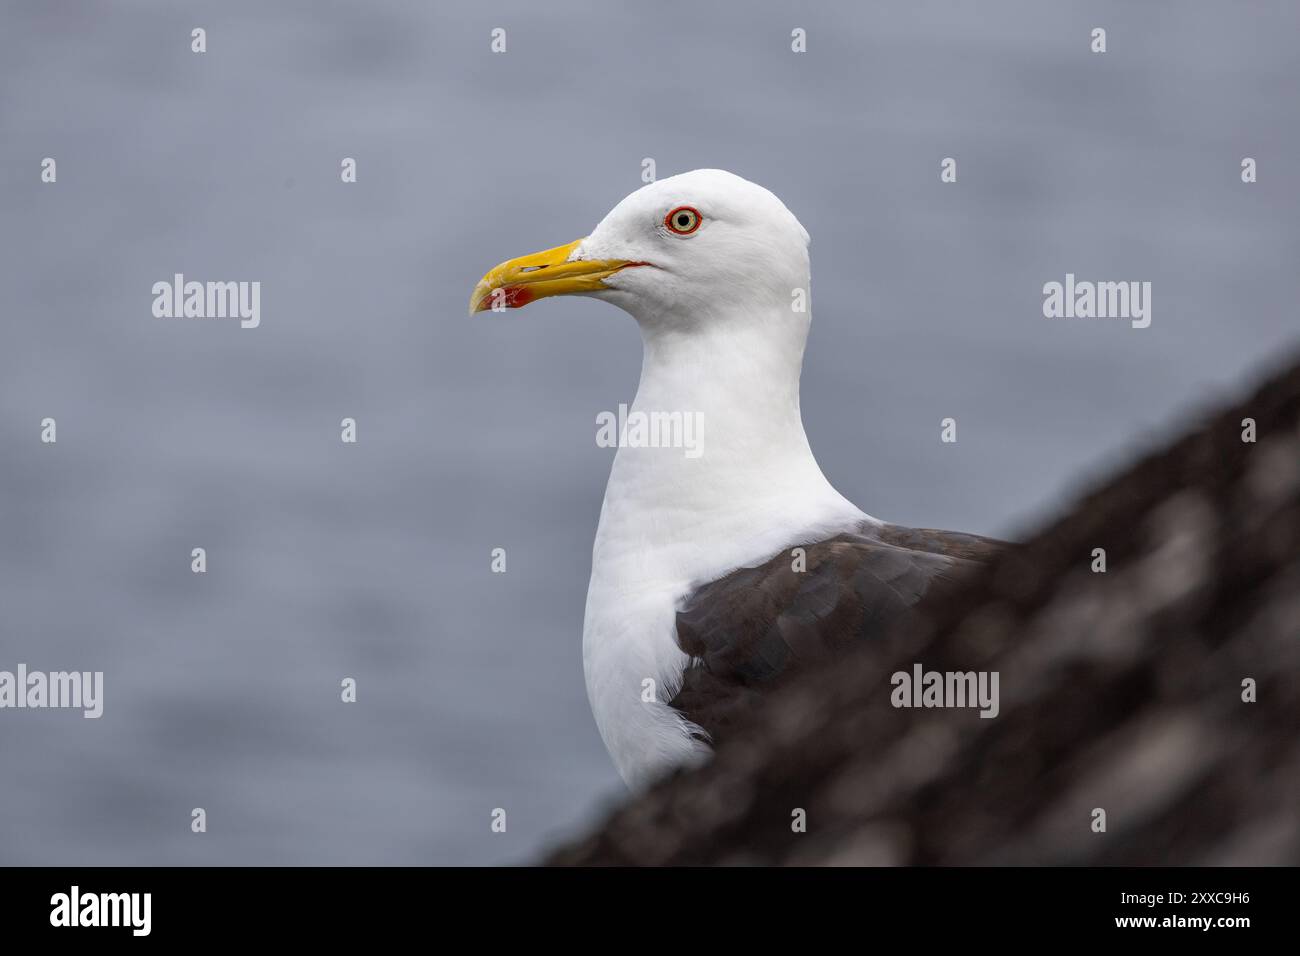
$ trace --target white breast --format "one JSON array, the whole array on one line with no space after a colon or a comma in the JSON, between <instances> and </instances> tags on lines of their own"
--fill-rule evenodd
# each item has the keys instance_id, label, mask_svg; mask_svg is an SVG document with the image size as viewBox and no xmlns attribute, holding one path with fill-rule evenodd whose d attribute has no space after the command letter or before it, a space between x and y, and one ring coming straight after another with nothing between
<instances>
[{"instance_id":1,"label":"white breast","mask_svg":"<svg viewBox=\"0 0 1300 956\"><path fill-rule=\"evenodd\" d=\"M795 544L821 540L871 519L836 492L820 471L807 444L798 410L797 357L790 382L748 382L745 367L730 367L728 356L744 364L745 349L713 347L704 336L692 336L689 347L708 355L707 374L678 347L666 350L648 333L641 383L631 411L690 411L704 416L703 453L695 459L674 448L620 448L613 463L595 543L584 625L584 665L589 698L602 737L626 783L639 788L672 767L707 757L709 748L691 735L692 728L667 703L678 690L688 659L676 643L675 615L685 597L696 587L739 567L757 564Z\"/></svg>"},{"instance_id":2,"label":"white breast","mask_svg":"<svg viewBox=\"0 0 1300 956\"><path fill-rule=\"evenodd\" d=\"M699 539L665 548L653 548L647 541L638 549L624 527L614 531L603 518L593 553L593 571L588 591L583 636L584 669L590 704L603 740L621 776L629 786L639 789L676 765L695 763L707 756L711 749L691 734L695 729L667 704L678 691L688 658L677 646L675 619L677 610L695 586L717 578L738 567L759 564L789 546L825 539L870 519L851 506L847 509L829 503L819 518L756 514L732 531L753 530L764 520L771 521L765 534L731 538L736 543L711 555L710 544L728 540L721 534L710 536L718 528L701 527Z\"/></svg>"}]
</instances>

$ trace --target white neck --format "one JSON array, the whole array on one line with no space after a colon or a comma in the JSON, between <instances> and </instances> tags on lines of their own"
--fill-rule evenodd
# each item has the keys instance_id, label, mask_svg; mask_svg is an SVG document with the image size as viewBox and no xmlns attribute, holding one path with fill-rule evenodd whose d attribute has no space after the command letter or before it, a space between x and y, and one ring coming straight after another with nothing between
<instances>
[{"instance_id":1,"label":"white neck","mask_svg":"<svg viewBox=\"0 0 1300 956\"><path fill-rule=\"evenodd\" d=\"M610 475L595 544L584 634L584 654L589 695L603 737L625 779L632 783L650 779L668 765L690 759L699 749L685 735L679 717L661 704L675 692L687 659L676 646L674 617L679 603L693 588L739 567L760 563L786 547L826 537L869 518L836 492L820 471L807 442L799 411L799 377L809 318L786 307L742 314L702 314L697 310L689 327L678 322L641 319L644 347L641 381L630 413L675 412L698 415L702 426L701 454L691 458L680 448L619 447ZM648 706L640 699L645 679L654 679L659 707Z\"/></svg>"}]
</instances>

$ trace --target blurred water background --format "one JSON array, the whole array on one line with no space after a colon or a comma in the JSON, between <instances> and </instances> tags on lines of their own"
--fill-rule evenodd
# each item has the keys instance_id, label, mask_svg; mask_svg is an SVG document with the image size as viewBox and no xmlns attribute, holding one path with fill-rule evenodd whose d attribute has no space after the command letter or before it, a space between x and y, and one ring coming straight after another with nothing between
<instances>
[{"instance_id":1,"label":"blurred water background","mask_svg":"<svg viewBox=\"0 0 1300 956\"><path fill-rule=\"evenodd\" d=\"M1240 385L1297 338L1299 5L1287 3L789 2L239 2L4 3L0 28L0 668L104 670L104 717L60 711L0 711L0 862L15 864L477 864L526 861L623 793L588 713L579 641L590 549L611 452L594 444L595 416L634 394L640 341L628 317L592 299L555 299L506 316L465 317L468 291L496 261L578 238L639 181L642 158L654 157L660 177L701 166L725 167L775 190L813 233L814 325L804 376L804 419L823 468L845 495L886 520L1006 535L1033 524L1094 477ZM1065 277L1153 282L1153 325L1044 319L1041 286ZM261 324L153 319L151 285L179 271L192 279L261 281ZM940 418L958 418L958 445L938 442ZM939 161L958 158L958 183L939 184ZM358 679L358 703L339 702L341 677ZM1241 157L1258 159L1259 183L1240 182ZM491 548L507 548L508 573L489 573ZM340 443L339 421L357 419L359 444ZM1108 29L1108 53L1089 52L1092 27ZM190 808L207 809L208 833L190 833ZM340 183L342 157L358 159L358 183ZM190 550L207 548L209 572L190 573ZM57 419L57 445L39 443L42 418ZM507 29L507 54L489 52L492 28ZM191 28L206 28L208 53L190 52ZM792 28L807 29L808 53L790 52ZM58 160L56 186L38 177L45 156ZM508 810L507 833L489 831L495 807Z\"/></svg>"}]
</instances>

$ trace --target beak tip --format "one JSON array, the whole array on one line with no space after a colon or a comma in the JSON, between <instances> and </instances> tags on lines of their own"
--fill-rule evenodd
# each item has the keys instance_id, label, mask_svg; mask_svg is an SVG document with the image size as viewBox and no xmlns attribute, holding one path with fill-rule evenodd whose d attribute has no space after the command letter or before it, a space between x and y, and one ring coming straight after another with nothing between
<instances>
[{"instance_id":1,"label":"beak tip","mask_svg":"<svg viewBox=\"0 0 1300 956\"><path fill-rule=\"evenodd\" d=\"M469 301L468 309L468 313L471 317L480 312L488 308L488 301L491 291L484 283L480 283L473 292Z\"/></svg>"}]
</instances>

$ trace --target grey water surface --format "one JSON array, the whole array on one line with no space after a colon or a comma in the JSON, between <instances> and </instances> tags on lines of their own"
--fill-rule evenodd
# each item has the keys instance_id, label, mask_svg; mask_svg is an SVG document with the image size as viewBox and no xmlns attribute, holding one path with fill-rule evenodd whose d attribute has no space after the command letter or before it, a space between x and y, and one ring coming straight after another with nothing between
<instances>
[{"instance_id":1,"label":"grey water surface","mask_svg":"<svg viewBox=\"0 0 1300 956\"><path fill-rule=\"evenodd\" d=\"M595 415L633 397L640 360L637 331L627 316L593 299L553 299L504 316L465 316L472 286L497 261L578 238L639 183L644 157L664 176L707 165L729 169L776 191L813 234L814 316L802 403L811 443L831 481L870 513L896 522L1013 536L1031 528L1090 482L1239 387L1297 342L1299 5L1273 3L791 2L195 2L3 3L0 18L0 669L104 671L104 716L92 721L71 710L0 710L0 862L12 864L389 864L522 862L589 823L624 792L589 716L579 642L590 550L611 452L595 444ZM1065 277L1152 282L1152 324L1044 318L1042 285ZM153 317L151 286L173 277L261 282L261 324ZM958 419L958 443L939 442L942 418ZM1089 52L1092 28L1107 28L1108 52ZM958 182L939 182L942 158L957 158ZM208 572L190 573L192 548L207 549ZM340 182L342 158L358 160L358 182ZM357 444L340 442L342 418L358 421ZM1259 182L1240 181L1245 156L1258 160ZM507 549L507 574L490 572L494 547ZM357 680L357 703L339 700L343 677ZM57 420L57 443L40 442L42 419ZM192 28L206 29L207 53L191 53ZM57 160L57 183L40 182L43 158ZM807 30L807 53L791 52L792 29ZM190 832L195 807L207 811L207 833ZM507 52L490 51L493 28L506 29ZM507 832L490 831L493 809L507 810Z\"/></svg>"}]
</instances>

